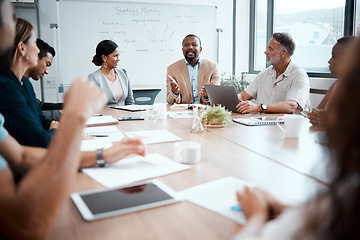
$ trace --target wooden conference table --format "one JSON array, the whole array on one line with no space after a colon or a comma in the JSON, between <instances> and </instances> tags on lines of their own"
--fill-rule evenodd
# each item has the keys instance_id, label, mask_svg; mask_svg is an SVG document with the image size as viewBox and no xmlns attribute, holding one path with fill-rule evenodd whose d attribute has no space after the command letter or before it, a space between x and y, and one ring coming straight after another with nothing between
<instances>
[{"instance_id":1,"label":"wooden conference table","mask_svg":"<svg viewBox=\"0 0 360 240\"><path fill-rule=\"evenodd\" d=\"M228 128L208 128L206 132L197 134L190 133L192 119L169 119L164 120L150 121L127 121L119 122L117 126L123 133L128 131L165 129L185 140L201 142L201 162L192 165L190 170L180 172L157 178L176 191L180 191L201 184L231 176L241 179L269 192L279 199L291 199L299 202L303 202L313 195L315 190L326 187L326 179L324 175L326 160L326 154L325 147L316 142L318 132L309 131L309 125L303 129L301 137L297 140L285 139L280 129L276 126L265 126L247 127L233 122ZM242 226L224 217L186 201L161 207L86 223L69 197L68 198L61 210L51 232L50 239L158 239L170 240L179 239L230 239L240 230ZM72 192L103 188L102 186L83 173L79 173L73 187ZM173 142L147 145L147 153L159 153L173 160ZM136 116L144 116L146 112L128 112L108 108L104 110L104 115L111 115L115 117ZM232 118L249 117L238 114L233 114Z\"/></svg>"}]
</instances>

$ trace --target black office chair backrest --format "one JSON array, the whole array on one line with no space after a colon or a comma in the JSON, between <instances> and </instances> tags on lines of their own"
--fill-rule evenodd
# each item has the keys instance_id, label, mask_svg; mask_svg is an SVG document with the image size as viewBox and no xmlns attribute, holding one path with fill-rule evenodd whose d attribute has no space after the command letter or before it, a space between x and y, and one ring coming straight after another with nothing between
<instances>
[{"instance_id":1,"label":"black office chair backrest","mask_svg":"<svg viewBox=\"0 0 360 240\"><path fill-rule=\"evenodd\" d=\"M139 90L133 90L133 93L135 104L140 105L152 105L154 102L156 97L161 90L161 89L144 89Z\"/></svg>"}]
</instances>

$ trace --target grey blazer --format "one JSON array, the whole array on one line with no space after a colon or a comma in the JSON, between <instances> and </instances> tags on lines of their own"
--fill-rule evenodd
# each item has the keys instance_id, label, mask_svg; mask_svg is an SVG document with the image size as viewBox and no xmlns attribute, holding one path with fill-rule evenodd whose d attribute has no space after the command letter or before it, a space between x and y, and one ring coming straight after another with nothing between
<instances>
[{"instance_id":1,"label":"grey blazer","mask_svg":"<svg viewBox=\"0 0 360 240\"><path fill-rule=\"evenodd\" d=\"M122 89L123 89L123 95L121 99L117 103L116 101L106 81L108 81L107 80L104 75L100 69L98 69L98 70L90 74L89 74L88 78L92 80L101 88L104 93L106 93L109 99L108 105L128 105L135 104L135 102L133 96L132 87L131 89L130 81L127 75L126 70L122 69L121 70L117 69L115 69L116 74L120 81Z\"/></svg>"}]
</instances>

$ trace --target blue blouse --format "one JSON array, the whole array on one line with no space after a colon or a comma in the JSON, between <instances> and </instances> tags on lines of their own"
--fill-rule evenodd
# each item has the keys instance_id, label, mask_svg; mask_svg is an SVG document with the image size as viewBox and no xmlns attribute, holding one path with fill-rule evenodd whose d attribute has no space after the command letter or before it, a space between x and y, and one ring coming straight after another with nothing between
<instances>
[{"instance_id":1,"label":"blue blouse","mask_svg":"<svg viewBox=\"0 0 360 240\"><path fill-rule=\"evenodd\" d=\"M19 81L14 73L10 70L0 74L0 113L2 113L6 120L4 126L15 139L22 145L40 147L47 147L51 140L54 130L48 130L52 120L46 119L36 101L35 93L31 83L26 77L22 77L22 82Z\"/></svg>"}]
</instances>

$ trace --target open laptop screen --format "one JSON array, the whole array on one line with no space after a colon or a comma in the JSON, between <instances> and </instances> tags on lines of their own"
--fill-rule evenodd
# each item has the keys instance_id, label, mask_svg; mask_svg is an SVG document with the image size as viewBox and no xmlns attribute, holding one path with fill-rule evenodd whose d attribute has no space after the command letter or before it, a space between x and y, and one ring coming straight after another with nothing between
<instances>
[{"instance_id":1,"label":"open laptop screen","mask_svg":"<svg viewBox=\"0 0 360 240\"><path fill-rule=\"evenodd\" d=\"M236 106L239 102L238 96L237 96L235 88L233 86L229 86L209 85L205 85L205 88L209 98L211 105L217 105L221 104L223 106L228 110L233 112L237 112Z\"/></svg>"}]
</instances>

